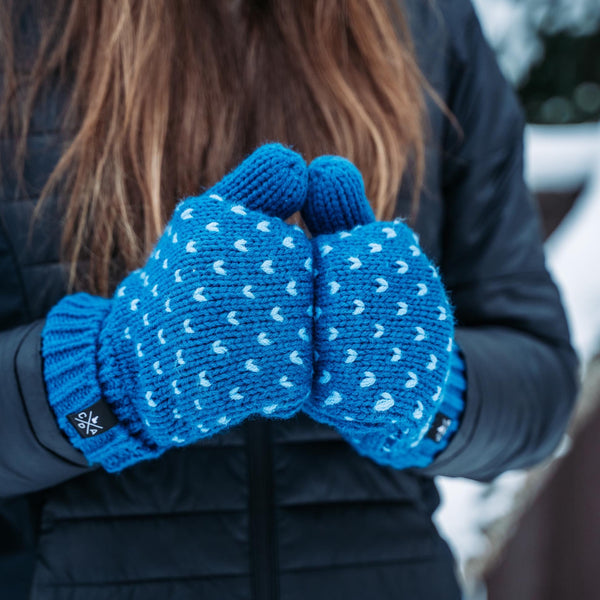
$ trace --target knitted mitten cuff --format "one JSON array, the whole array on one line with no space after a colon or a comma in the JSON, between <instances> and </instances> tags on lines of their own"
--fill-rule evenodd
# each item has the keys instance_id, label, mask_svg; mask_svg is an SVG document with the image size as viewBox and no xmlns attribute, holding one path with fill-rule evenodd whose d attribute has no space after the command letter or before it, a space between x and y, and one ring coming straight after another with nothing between
<instances>
[{"instance_id":1,"label":"knitted mitten cuff","mask_svg":"<svg viewBox=\"0 0 600 600\"><path fill-rule=\"evenodd\" d=\"M393 432L370 433L365 435L344 436L360 454L368 457L383 465L399 469L412 468L416 467L423 468L431 464L434 460L447 446L460 424L465 402L464 397L467 385L464 362L458 347L454 341L450 362L450 367L448 377L443 390L442 400L430 426L424 433L423 437L408 447L402 443L402 434Z\"/></svg>"},{"instance_id":2,"label":"knitted mitten cuff","mask_svg":"<svg viewBox=\"0 0 600 600\"><path fill-rule=\"evenodd\" d=\"M102 325L112 306L112 301L83 293L78 293L64 298L49 312L42 335L42 353L44 361L44 374L49 402L57 418L59 425L74 446L81 450L91 464L100 464L109 472L118 471L141 460L158 456L164 451L138 433L132 431L131 423L118 420L103 391L97 365L98 342ZM104 429L102 435L96 435L99 429Z\"/></svg>"}]
</instances>

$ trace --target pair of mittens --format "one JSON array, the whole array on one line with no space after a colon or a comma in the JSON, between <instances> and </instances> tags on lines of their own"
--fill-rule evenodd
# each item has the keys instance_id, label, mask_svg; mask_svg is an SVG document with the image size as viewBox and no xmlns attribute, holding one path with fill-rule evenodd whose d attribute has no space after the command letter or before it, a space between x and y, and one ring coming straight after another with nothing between
<instances>
[{"instance_id":1,"label":"pair of mittens","mask_svg":"<svg viewBox=\"0 0 600 600\"><path fill-rule=\"evenodd\" d=\"M385 451L401 454L417 446L429 431L441 402L449 371L453 334L453 314L438 272L423 251L414 232L401 221L376 222L366 197L361 174L350 162L340 157L326 156L317 159L309 166L307 200L302 211L305 222L313 234L315 304L314 322L315 371L311 397L304 403L303 410L315 420L333 426L350 441L356 444L393 441L393 448L378 449L380 462L385 462Z\"/></svg>"},{"instance_id":2,"label":"pair of mittens","mask_svg":"<svg viewBox=\"0 0 600 600\"><path fill-rule=\"evenodd\" d=\"M279 145L263 146L205 194L181 201L146 264L123 280L110 300L82 293L66 296L49 313L43 333L44 373L49 400L61 426L75 446L80 448L91 463L100 463L107 471L118 471L141 460L158 456L170 447L186 445L239 423L252 414L284 419L296 413L311 390L313 349L311 345L313 289L311 244L301 229L281 221L300 209L307 193L307 168L301 156Z\"/></svg>"}]
</instances>

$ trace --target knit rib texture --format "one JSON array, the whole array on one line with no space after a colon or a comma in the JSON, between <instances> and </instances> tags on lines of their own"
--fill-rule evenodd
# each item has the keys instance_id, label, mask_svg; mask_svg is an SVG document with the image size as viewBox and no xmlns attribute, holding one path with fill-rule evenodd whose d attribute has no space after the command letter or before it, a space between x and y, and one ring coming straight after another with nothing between
<instances>
[{"instance_id":1,"label":"knit rib texture","mask_svg":"<svg viewBox=\"0 0 600 600\"><path fill-rule=\"evenodd\" d=\"M453 344L453 314L438 271L425 255L414 232L403 221L375 222L366 198L361 175L350 162L338 157L321 157L310 164L307 202L302 210L305 220L313 224L315 307L315 373L312 394L303 407L304 411L316 420L333 426L349 439L369 439L372 434L386 438L392 433L398 437L398 447L413 452L428 432L441 405L450 370L450 360ZM321 224L326 231L352 227L335 233L321 233Z\"/></svg>"},{"instance_id":2,"label":"knit rib texture","mask_svg":"<svg viewBox=\"0 0 600 600\"><path fill-rule=\"evenodd\" d=\"M204 195L181 201L145 266L125 278L110 301L80 293L63 298L49 314L43 333L44 372L50 404L72 443L83 451L90 462L102 464L108 471L118 471L144 458L153 458L170 447L185 445L239 423L252 414L284 419L296 413L311 390L312 364L312 247L300 228L288 225L274 215L288 216L298 210L306 195L307 169L299 154L273 143L262 147ZM120 423L99 436L83 439L65 416L87 407L104 397Z\"/></svg>"}]
</instances>

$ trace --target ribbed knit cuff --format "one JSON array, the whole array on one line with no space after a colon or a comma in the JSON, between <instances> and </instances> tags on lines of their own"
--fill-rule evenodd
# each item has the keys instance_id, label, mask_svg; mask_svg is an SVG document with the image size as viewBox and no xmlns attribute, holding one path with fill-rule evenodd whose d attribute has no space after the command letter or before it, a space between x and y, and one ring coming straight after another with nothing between
<instances>
[{"instance_id":1,"label":"ribbed knit cuff","mask_svg":"<svg viewBox=\"0 0 600 600\"><path fill-rule=\"evenodd\" d=\"M101 464L107 471L115 472L142 460L160 455L165 449L154 448L130 432L123 423L118 422L105 402L98 377L97 355L99 334L103 323L110 311L112 301L87 294L81 293L64 297L48 314L42 336L42 353L44 361L44 374L49 402L57 418L59 425L74 446L81 450L90 464ZM91 422L99 413L102 419ZM94 407L101 409L100 413Z\"/></svg>"},{"instance_id":2,"label":"ribbed knit cuff","mask_svg":"<svg viewBox=\"0 0 600 600\"><path fill-rule=\"evenodd\" d=\"M347 439L356 449L359 453L369 457L381 464L388 465L398 469L413 468L422 468L431 464L436 456L446 448L452 436L458 428L464 408L464 397L467 384L465 373L465 365L456 342L454 342L450 360L449 372L443 392L442 401L427 433L415 446L408 448L400 443L401 437L394 434L383 434L379 436L369 434L363 437L353 437Z\"/></svg>"}]
</instances>

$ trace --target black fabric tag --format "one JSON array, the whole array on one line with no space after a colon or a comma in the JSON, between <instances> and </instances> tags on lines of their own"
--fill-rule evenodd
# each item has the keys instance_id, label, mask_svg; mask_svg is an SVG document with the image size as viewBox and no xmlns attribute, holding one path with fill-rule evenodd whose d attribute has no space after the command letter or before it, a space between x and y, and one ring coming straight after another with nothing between
<instances>
[{"instance_id":1,"label":"black fabric tag","mask_svg":"<svg viewBox=\"0 0 600 600\"><path fill-rule=\"evenodd\" d=\"M107 404L104 400L100 400L89 407L72 414L67 415L68 420L75 428L81 437L86 438L93 437L108 430L116 425L118 421Z\"/></svg>"},{"instance_id":2,"label":"black fabric tag","mask_svg":"<svg viewBox=\"0 0 600 600\"><path fill-rule=\"evenodd\" d=\"M436 443L438 443L442 440L446 433L452 421L448 416L441 412L438 412L435 417L434 421L426 437L432 440Z\"/></svg>"}]
</instances>

